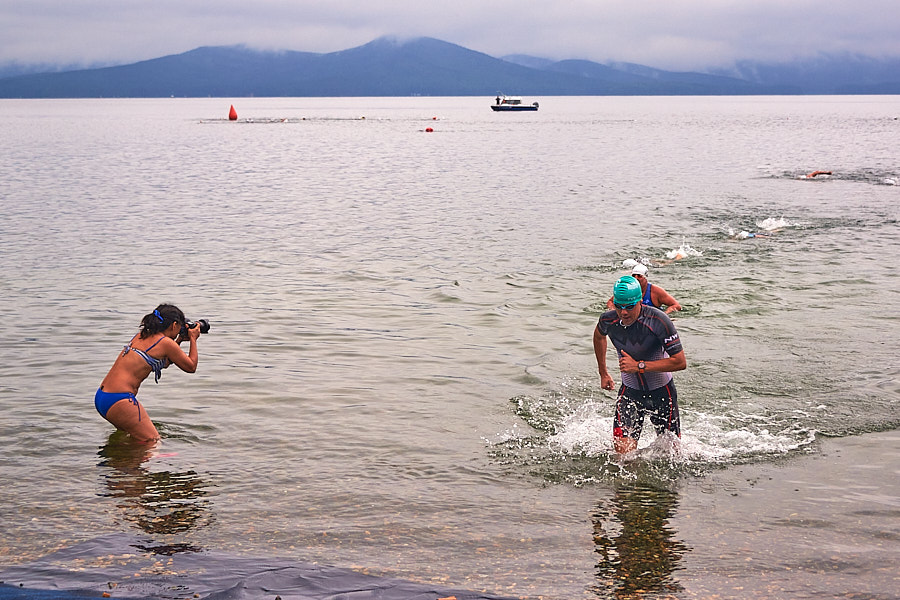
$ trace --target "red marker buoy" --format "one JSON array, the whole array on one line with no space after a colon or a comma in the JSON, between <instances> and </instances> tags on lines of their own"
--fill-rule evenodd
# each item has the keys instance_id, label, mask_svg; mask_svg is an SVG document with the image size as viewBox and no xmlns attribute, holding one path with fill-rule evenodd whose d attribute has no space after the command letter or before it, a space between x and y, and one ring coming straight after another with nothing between
<instances>
[{"instance_id":1,"label":"red marker buoy","mask_svg":"<svg viewBox=\"0 0 900 600\"><path fill-rule=\"evenodd\" d=\"M425 132L433 132L433 128L429 127L428 126L425 130Z\"/></svg>"},{"instance_id":2,"label":"red marker buoy","mask_svg":"<svg viewBox=\"0 0 900 600\"><path fill-rule=\"evenodd\" d=\"M229 113L229 120L234 121L238 119L237 114L235 108L231 105Z\"/></svg>"}]
</instances>

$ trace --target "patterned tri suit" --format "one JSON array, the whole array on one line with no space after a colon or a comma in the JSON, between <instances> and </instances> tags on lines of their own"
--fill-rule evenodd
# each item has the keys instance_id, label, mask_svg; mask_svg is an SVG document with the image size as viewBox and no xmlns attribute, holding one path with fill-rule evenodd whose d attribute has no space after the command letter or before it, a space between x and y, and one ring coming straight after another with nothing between
<instances>
[{"instance_id":1,"label":"patterned tri suit","mask_svg":"<svg viewBox=\"0 0 900 600\"><path fill-rule=\"evenodd\" d=\"M668 430L680 438L680 422L676 391L672 374L668 372L622 373L622 383L616 404L614 438L626 437L638 440L641 434L644 417L648 413L658 435ZM652 361L667 358L683 351L680 339L672 321L662 310L642 304L639 318L630 326L623 326L615 310L605 312L600 318L597 326L600 332L608 337L616 348L619 358L623 350L637 361Z\"/></svg>"}]
</instances>

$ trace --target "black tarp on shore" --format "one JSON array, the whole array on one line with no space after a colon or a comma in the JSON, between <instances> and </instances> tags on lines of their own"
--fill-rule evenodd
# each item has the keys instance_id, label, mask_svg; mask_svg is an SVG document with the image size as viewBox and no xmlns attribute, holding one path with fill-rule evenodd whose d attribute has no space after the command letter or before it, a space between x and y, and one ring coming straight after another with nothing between
<instances>
[{"instance_id":1,"label":"black tarp on shore","mask_svg":"<svg viewBox=\"0 0 900 600\"><path fill-rule=\"evenodd\" d=\"M71 600L102 597L135 599L274 600L277 596L284 600L432 600L454 597L458 600L512 600L511 598L369 575L349 569L265 558L235 556L194 549L158 547L148 548L142 541L123 534L114 534L96 538L50 554L34 562L10 567L0 571L0 600Z\"/></svg>"}]
</instances>

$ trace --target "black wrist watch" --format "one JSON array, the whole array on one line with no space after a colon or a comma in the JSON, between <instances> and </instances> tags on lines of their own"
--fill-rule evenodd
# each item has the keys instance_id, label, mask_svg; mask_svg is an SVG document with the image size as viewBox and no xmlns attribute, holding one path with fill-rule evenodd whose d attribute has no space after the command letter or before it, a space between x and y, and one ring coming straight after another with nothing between
<instances>
[{"instance_id":1,"label":"black wrist watch","mask_svg":"<svg viewBox=\"0 0 900 600\"><path fill-rule=\"evenodd\" d=\"M639 371L637 372L641 373L644 373L645 371L646 366L644 361L640 361L637 366L638 366Z\"/></svg>"}]
</instances>

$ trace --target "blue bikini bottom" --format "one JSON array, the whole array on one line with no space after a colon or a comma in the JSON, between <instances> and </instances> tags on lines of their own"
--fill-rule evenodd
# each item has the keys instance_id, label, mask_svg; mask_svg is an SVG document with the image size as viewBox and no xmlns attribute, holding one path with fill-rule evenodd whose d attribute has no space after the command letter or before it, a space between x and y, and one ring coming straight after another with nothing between
<instances>
[{"instance_id":1,"label":"blue bikini bottom","mask_svg":"<svg viewBox=\"0 0 900 600\"><path fill-rule=\"evenodd\" d=\"M99 388L95 395L95 406L100 415L105 418L109 409L120 400L127 399L137 407L139 406L138 401L133 393L108 393Z\"/></svg>"}]
</instances>

